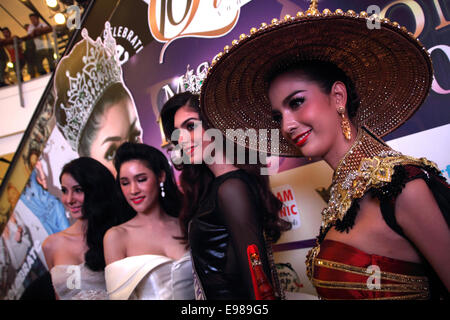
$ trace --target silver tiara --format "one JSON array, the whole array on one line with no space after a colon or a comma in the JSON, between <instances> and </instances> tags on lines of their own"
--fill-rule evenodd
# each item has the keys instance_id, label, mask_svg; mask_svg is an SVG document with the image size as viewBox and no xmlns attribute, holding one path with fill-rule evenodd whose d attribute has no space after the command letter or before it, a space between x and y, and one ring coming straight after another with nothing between
<instances>
[{"instance_id":1,"label":"silver tiara","mask_svg":"<svg viewBox=\"0 0 450 320\"><path fill-rule=\"evenodd\" d=\"M78 152L79 141L84 128L96 104L101 97L106 89L113 84L123 82L122 71L120 64L116 56L116 42L111 33L111 28L109 22L105 22L105 38L102 44L100 36L94 41L88 36L88 31L84 28L81 33L86 47L86 53L82 58L83 67L81 71L77 72L75 76L71 76L69 71L65 71L69 82L69 89L67 92L68 101L66 105L60 103L60 108L65 111L66 121L66 125L57 124L74 151ZM70 59L70 53L69 55L63 59Z\"/></svg>"},{"instance_id":2,"label":"silver tiara","mask_svg":"<svg viewBox=\"0 0 450 320\"><path fill-rule=\"evenodd\" d=\"M200 94L201 88L201 86L203 82L206 77L208 70L207 66L201 70L199 67L196 74L194 74L194 70L190 69L188 64L187 66L185 75L181 77L182 81L185 91L188 91L194 94Z\"/></svg>"}]
</instances>

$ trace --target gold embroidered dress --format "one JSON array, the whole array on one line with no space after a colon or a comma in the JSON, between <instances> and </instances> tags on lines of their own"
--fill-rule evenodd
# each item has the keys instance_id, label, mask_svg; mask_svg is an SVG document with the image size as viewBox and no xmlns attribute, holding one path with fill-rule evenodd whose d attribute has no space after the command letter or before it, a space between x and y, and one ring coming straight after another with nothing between
<instances>
[{"instance_id":1,"label":"gold embroidered dress","mask_svg":"<svg viewBox=\"0 0 450 320\"><path fill-rule=\"evenodd\" d=\"M333 226L340 232L350 229L353 225L358 209L357 202L368 192L379 199L383 217L391 228L404 236L395 221L394 202L406 182L416 178L424 178L428 185L437 199L446 199L446 201L438 201L442 212L448 215L449 196L449 186L440 175L436 165L424 158L416 159L395 151L379 140L365 128L360 128L357 139L336 170L333 179L328 206L322 211L322 224L316 245L308 254L306 262L308 276L315 286L320 297L326 299L430 299L429 268L425 265L403 261L367 253L341 242L324 239L327 232ZM444 197L436 197L438 192Z\"/></svg>"}]
</instances>

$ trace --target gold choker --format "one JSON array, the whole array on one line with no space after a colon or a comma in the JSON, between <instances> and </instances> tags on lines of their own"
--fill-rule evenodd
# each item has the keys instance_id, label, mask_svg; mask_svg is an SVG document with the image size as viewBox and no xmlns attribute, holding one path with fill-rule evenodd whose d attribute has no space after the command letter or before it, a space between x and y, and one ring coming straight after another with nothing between
<instances>
[{"instance_id":1,"label":"gold choker","mask_svg":"<svg viewBox=\"0 0 450 320\"><path fill-rule=\"evenodd\" d=\"M350 208L354 200L362 198L368 190L385 186L391 182L395 166L402 165L430 166L437 169L436 164L424 158L417 159L412 157L406 156L392 149L379 139L366 128L359 128L357 137L353 145L339 163L333 176L330 192L330 198L327 206L322 212L322 223L319 238L323 239L325 233L339 221L342 221ZM312 279L313 260L319 252L320 244L318 240L316 246L309 251L306 261L308 278Z\"/></svg>"}]
</instances>

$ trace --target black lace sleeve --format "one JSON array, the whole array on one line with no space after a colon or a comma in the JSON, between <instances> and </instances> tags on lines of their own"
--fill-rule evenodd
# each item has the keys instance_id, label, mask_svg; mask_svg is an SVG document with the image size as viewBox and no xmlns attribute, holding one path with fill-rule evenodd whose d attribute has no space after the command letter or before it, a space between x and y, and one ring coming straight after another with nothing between
<instances>
[{"instance_id":1,"label":"black lace sleeve","mask_svg":"<svg viewBox=\"0 0 450 320\"><path fill-rule=\"evenodd\" d=\"M379 199L382 215L389 227L402 236L405 237L403 231L397 222L395 215L395 203L396 197L400 194L407 183L416 179L422 179L426 182L432 193L446 221L448 226L450 226L450 188L443 177L433 168L423 167L425 168L409 165L405 166L399 166L395 167L395 172L390 183L386 186L382 188L372 190L372 194Z\"/></svg>"},{"instance_id":2,"label":"black lace sleeve","mask_svg":"<svg viewBox=\"0 0 450 320\"><path fill-rule=\"evenodd\" d=\"M255 244L259 250L264 270L266 275L270 276L263 231L263 213L258 211L258 202L257 196L253 193L249 184L238 178L230 178L223 182L218 189L218 205L220 210L223 214L224 220L229 230L232 245L235 253L235 257L228 257L228 259L234 258L236 267L238 267L243 279L249 299L254 299L254 292L247 254L247 247L252 244Z\"/></svg>"}]
</instances>

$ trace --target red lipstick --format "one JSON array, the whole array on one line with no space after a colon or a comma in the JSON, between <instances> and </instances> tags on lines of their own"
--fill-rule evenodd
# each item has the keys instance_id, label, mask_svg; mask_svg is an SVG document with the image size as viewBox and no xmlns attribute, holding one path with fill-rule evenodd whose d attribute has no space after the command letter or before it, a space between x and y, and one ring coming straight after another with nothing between
<instances>
[{"instance_id":1,"label":"red lipstick","mask_svg":"<svg viewBox=\"0 0 450 320\"><path fill-rule=\"evenodd\" d=\"M143 201L145 197L143 196L139 197L133 198L130 200L135 204L139 204Z\"/></svg>"},{"instance_id":2,"label":"red lipstick","mask_svg":"<svg viewBox=\"0 0 450 320\"><path fill-rule=\"evenodd\" d=\"M305 144L312 131L312 129L309 130L300 134L293 139L294 143L295 141L296 146L300 147Z\"/></svg>"}]
</instances>

